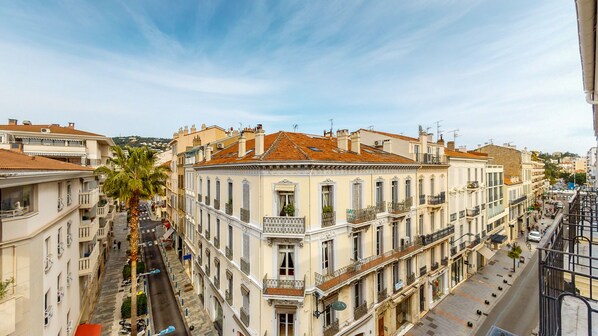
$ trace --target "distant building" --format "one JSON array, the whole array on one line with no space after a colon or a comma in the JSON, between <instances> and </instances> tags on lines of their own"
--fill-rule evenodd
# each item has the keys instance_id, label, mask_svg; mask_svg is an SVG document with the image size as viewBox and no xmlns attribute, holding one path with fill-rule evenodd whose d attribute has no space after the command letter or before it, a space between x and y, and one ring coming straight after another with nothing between
<instances>
[{"instance_id":1,"label":"distant building","mask_svg":"<svg viewBox=\"0 0 598 336\"><path fill-rule=\"evenodd\" d=\"M587 161L586 168L587 180L588 184L594 187L598 187L597 175L598 169L598 154L597 147L593 147L588 150L586 157L586 163Z\"/></svg>"}]
</instances>

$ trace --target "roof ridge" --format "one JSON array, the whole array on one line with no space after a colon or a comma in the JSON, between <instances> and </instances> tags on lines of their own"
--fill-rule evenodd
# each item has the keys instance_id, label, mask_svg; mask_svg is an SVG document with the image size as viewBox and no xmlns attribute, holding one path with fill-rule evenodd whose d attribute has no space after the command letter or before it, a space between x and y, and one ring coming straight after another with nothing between
<instances>
[{"instance_id":1,"label":"roof ridge","mask_svg":"<svg viewBox=\"0 0 598 336\"><path fill-rule=\"evenodd\" d=\"M311 160L313 160L314 159L305 152L301 149L301 147L296 144L286 133L287 132L283 132L287 138L295 147L298 151L304 155L306 159Z\"/></svg>"},{"instance_id":2,"label":"roof ridge","mask_svg":"<svg viewBox=\"0 0 598 336\"><path fill-rule=\"evenodd\" d=\"M283 132L281 131L279 131L279 133L277 137L273 142L269 148L263 153L259 159L260 161L265 159L267 155L269 155L273 150L273 149L278 142ZM254 141L256 140L254 139L253 139ZM254 145L255 147L255 142Z\"/></svg>"}]
</instances>

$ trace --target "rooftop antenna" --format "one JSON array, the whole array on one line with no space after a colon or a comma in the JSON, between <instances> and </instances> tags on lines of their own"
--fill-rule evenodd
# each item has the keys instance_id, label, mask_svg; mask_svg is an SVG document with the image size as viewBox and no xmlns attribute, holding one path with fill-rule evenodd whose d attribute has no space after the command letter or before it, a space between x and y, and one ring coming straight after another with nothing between
<instances>
[{"instance_id":1,"label":"rooftop antenna","mask_svg":"<svg viewBox=\"0 0 598 336\"><path fill-rule=\"evenodd\" d=\"M436 124L437 132L437 140L440 139L441 135L441 122L444 120L440 120L433 123Z\"/></svg>"},{"instance_id":2,"label":"rooftop antenna","mask_svg":"<svg viewBox=\"0 0 598 336\"><path fill-rule=\"evenodd\" d=\"M459 133L458 135L459 129L455 129L455 130L448 131L445 133L452 133L453 135L453 142L456 142L456 138L459 137Z\"/></svg>"},{"instance_id":3,"label":"rooftop antenna","mask_svg":"<svg viewBox=\"0 0 598 336\"><path fill-rule=\"evenodd\" d=\"M242 131L243 130L243 126L241 122L238 122L240 126L239 129L239 131Z\"/></svg>"},{"instance_id":4,"label":"rooftop antenna","mask_svg":"<svg viewBox=\"0 0 598 336\"><path fill-rule=\"evenodd\" d=\"M373 129L374 131L374 125L369 125L368 128L368 130L372 131Z\"/></svg>"},{"instance_id":5,"label":"rooftop antenna","mask_svg":"<svg viewBox=\"0 0 598 336\"><path fill-rule=\"evenodd\" d=\"M333 119L329 119L330 123L330 133L332 137L333 127Z\"/></svg>"},{"instance_id":6,"label":"rooftop antenna","mask_svg":"<svg viewBox=\"0 0 598 336\"><path fill-rule=\"evenodd\" d=\"M296 132L298 127L298 124L293 124L292 128L293 126L293 132Z\"/></svg>"}]
</instances>

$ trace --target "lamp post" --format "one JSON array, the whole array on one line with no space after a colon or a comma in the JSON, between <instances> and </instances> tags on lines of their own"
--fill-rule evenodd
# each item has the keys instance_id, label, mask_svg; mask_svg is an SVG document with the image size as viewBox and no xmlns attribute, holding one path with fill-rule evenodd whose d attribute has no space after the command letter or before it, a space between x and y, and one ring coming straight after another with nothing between
<instances>
[{"instance_id":1,"label":"lamp post","mask_svg":"<svg viewBox=\"0 0 598 336\"><path fill-rule=\"evenodd\" d=\"M510 237L512 241L513 239L513 232L514 224L509 224L510 232Z\"/></svg>"},{"instance_id":2,"label":"lamp post","mask_svg":"<svg viewBox=\"0 0 598 336\"><path fill-rule=\"evenodd\" d=\"M344 302L340 301L335 301L330 305L333 310L340 311L345 310L347 306ZM316 309L313 313L313 315L318 319L320 315L324 313L324 311L320 311L318 310L320 294L317 292L314 293L316 300Z\"/></svg>"}]
</instances>

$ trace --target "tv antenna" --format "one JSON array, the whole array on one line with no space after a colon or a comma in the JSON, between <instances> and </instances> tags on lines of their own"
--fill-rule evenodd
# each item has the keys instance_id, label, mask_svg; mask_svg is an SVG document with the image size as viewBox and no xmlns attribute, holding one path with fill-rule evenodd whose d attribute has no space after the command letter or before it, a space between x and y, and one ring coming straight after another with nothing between
<instances>
[{"instance_id":1,"label":"tv antenna","mask_svg":"<svg viewBox=\"0 0 598 336\"><path fill-rule=\"evenodd\" d=\"M374 125L369 125L368 128L368 130L372 131L373 129L374 131Z\"/></svg>"},{"instance_id":2,"label":"tv antenna","mask_svg":"<svg viewBox=\"0 0 598 336\"><path fill-rule=\"evenodd\" d=\"M436 132L437 140L440 139L441 135L441 122L444 120L440 120L433 123L436 124L437 134Z\"/></svg>"},{"instance_id":3,"label":"tv antenna","mask_svg":"<svg viewBox=\"0 0 598 336\"><path fill-rule=\"evenodd\" d=\"M459 133L458 135L459 129L455 129L453 130L445 132L451 134L452 132L453 136L453 142L455 142L457 137L459 137Z\"/></svg>"},{"instance_id":4,"label":"tv antenna","mask_svg":"<svg viewBox=\"0 0 598 336\"><path fill-rule=\"evenodd\" d=\"M293 129L293 132L296 132L298 127L298 124L294 124L292 125Z\"/></svg>"},{"instance_id":5,"label":"tv antenna","mask_svg":"<svg viewBox=\"0 0 598 336\"><path fill-rule=\"evenodd\" d=\"M333 119L329 119L330 123L330 133L332 137L333 127Z\"/></svg>"}]
</instances>

